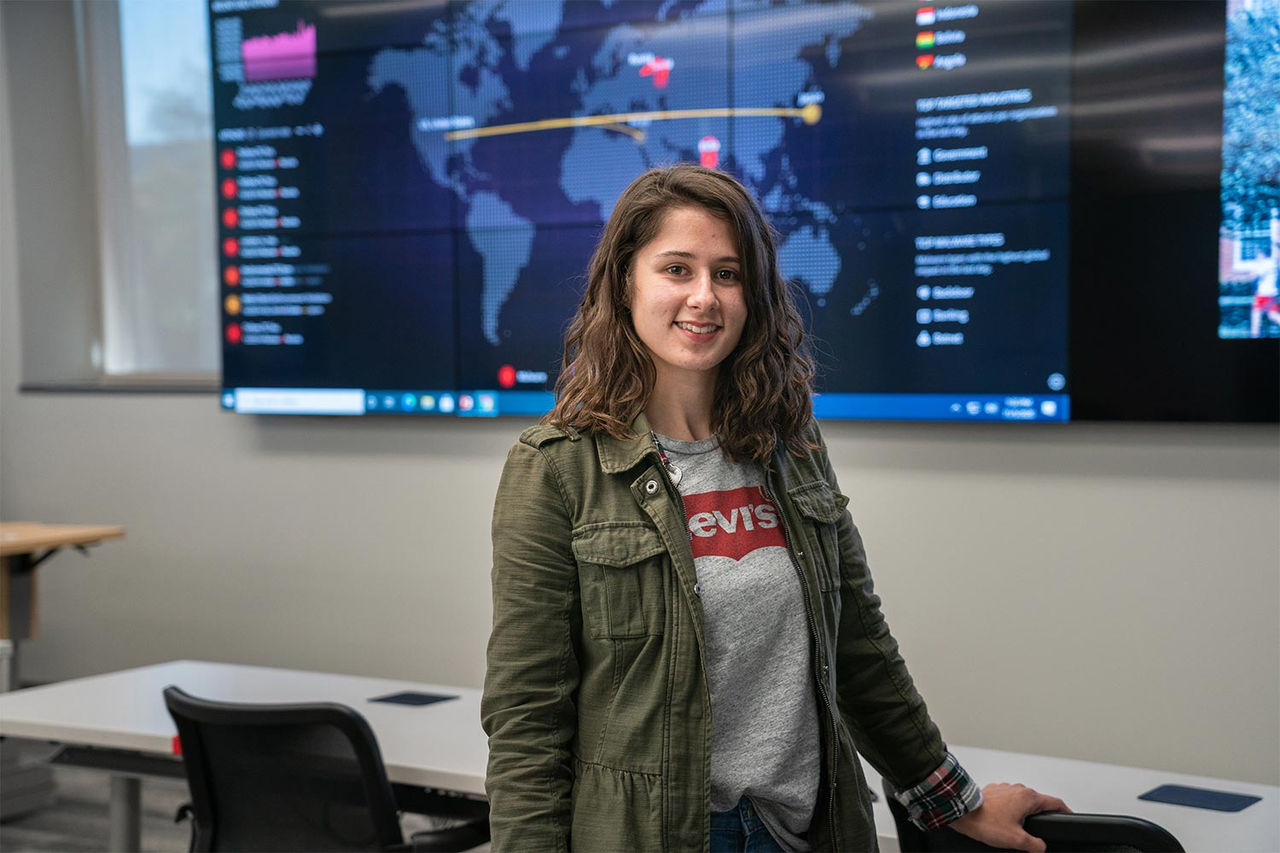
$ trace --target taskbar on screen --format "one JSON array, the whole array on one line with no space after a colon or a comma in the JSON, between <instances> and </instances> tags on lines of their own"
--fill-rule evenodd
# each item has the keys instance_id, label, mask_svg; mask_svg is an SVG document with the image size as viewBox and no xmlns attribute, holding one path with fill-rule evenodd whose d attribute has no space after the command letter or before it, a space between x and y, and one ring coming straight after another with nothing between
<instances>
[{"instance_id":1,"label":"taskbar on screen","mask_svg":"<svg viewBox=\"0 0 1280 853\"><path fill-rule=\"evenodd\" d=\"M540 417L552 408L555 396L549 391L274 388L229 388L222 390L221 407L241 414L355 415L416 415L470 417L523 416ZM891 394L823 393L814 396L814 415L820 419L837 420L1063 422L1069 421L1070 397L1066 394L1033 395L1015 394Z\"/></svg>"}]
</instances>

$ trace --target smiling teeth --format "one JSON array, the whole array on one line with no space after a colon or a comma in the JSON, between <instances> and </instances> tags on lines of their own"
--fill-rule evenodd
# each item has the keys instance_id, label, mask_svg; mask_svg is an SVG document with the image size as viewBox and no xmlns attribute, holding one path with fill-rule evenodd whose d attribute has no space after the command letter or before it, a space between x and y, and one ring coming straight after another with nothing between
<instances>
[{"instance_id":1,"label":"smiling teeth","mask_svg":"<svg viewBox=\"0 0 1280 853\"><path fill-rule=\"evenodd\" d=\"M677 322L677 326L685 330L698 334L704 334L712 332L718 328L716 325L697 326L689 323Z\"/></svg>"}]
</instances>

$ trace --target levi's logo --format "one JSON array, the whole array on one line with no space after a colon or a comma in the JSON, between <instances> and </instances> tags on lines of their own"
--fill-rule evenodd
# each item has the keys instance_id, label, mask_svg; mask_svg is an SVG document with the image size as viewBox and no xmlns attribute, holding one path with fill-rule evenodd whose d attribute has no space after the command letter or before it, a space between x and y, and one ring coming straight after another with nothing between
<instances>
[{"instance_id":1,"label":"levi's logo","mask_svg":"<svg viewBox=\"0 0 1280 853\"><path fill-rule=\"evenodd\" d=\"M778 512L774 504L765 497L761 488L756 486L684 496L684 501L693 554L695 558L706 556L722 556L737 560L759 548L773 546L786 547L785 537L779 525Z\"/></svg>"}]
</instances>

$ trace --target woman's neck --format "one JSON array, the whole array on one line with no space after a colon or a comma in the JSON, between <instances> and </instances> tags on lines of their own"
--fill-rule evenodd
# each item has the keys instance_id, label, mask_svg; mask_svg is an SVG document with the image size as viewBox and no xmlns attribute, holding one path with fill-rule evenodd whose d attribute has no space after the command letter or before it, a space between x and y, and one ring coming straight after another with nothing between
<instances>
[{"instance_id":1,"label":"woman's neck","mask_svg":"<svg viewBox=\"0 0 1280 853\"><path fill-rule=\"evenodd\" d=\"M712 436L711 418L714 395L714 377L710 382L681 383L659 380L651 393L644 413L653 432L676 439L696 441Z\"/></svg>"}]
</instances>

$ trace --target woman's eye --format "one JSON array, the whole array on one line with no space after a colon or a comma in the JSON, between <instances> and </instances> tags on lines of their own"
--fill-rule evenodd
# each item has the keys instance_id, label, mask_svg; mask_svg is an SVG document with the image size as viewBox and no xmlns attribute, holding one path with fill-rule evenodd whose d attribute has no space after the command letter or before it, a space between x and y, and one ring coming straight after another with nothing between
<instances>
[{"instance_id":1,"label":"woman's eye","mask_svg":"<svg viewBox=\"0 0 1280 853\"><path fill-rule=\"evenodd\" d=\"M738 271L730 269L719 270L717 274L718 278L725 280L738 280L739 276Z\"/></svg>"},{"instance_id":2,"label":"woman's eye","mask_svg":"<svg viewBox=\"0 0 1280 853\"><path fill-rule=\"evenodd\" d=\"M678 265L671 265L666 268L666 273L673 275L678 275L682 274L685 270L684 266Z\"/></svg>"}]
</instances>

